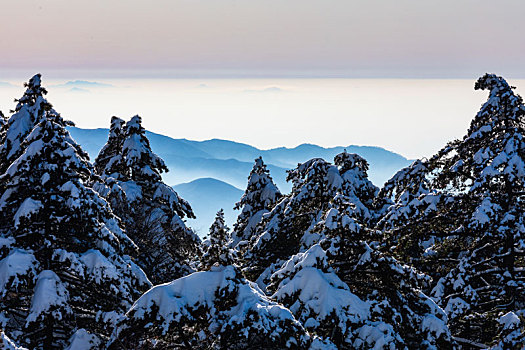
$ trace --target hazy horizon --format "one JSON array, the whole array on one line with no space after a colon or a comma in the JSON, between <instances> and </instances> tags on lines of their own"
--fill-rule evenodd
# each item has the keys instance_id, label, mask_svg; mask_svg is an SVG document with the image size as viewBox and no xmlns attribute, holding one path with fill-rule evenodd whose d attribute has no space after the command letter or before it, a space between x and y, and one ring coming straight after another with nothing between
<instances>
[{"instance_id":1,"label":"hazy horizon","mask_svg":"<svg viewBox=\"0 0 525 350\"><path fill-rule=\"evenodd\" d=\"M49 90L48 99L61 114L83 128L107 128L112 114L127 119L136 114L142 115L144 125L148 130L174 138L201 140L216 138L245 143L261 149L280 147L291 148L304 143L316 144L323 147L356 145L381 147L412 159L431 156L449 141L464 136L471 120L487 97L487 91L473 91L475 80L467 79L209 79L96 79L99 83L111 85L107 86L89 84L62 85L75 79L47 79L44 71L43 84ZM2 80L12 85L0 84L0 108L5 114L16 105L12 100L21 96L24 90L22 83L26 80ZM509 79L510 84L517 86L517 93L525 89L525 80Z\"/></svg>"}]
</instances>

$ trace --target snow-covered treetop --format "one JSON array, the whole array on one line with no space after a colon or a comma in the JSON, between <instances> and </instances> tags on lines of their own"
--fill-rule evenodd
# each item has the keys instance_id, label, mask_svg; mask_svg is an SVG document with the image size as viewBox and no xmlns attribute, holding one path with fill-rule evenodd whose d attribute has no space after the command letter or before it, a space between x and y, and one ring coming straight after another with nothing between
<instances>
[{"instance_id":1,"label":"snow-covered treetop","mask_svg":"<svg viewBox=\"0 0 525 350\"><path fill-rule=\"evenodd\" d=\"M373 200L378 190L368 179L366 175L368 164L364 159L356 155L343 152L335 157L337 165L332 164L320 158L314 158L300 165L295 169L288 171L287 180L294 182L291 194L281 199L269 213L265 215L262 221L257 227L257 232L252 240L251 251L245 254L245 258L249 260L249 264L256 264L269 266L279 259L286 259L293 254L306 249L323 239L323 234L314 229L316 225L322 218L324 213L334 205L334 198L340 197L348 206L352 217L364 222L374 219ZM262 272L256 270L255 274Z\"/></svg>"},{"instance_id":2,"label":"snow-covered treetop","mask_svg":"<svg viewBox=\"0 0 525 350\"><path fill-rule=\"evenodd\" d=\"M2 126L6 124L7 122L7 120L2 111L0 109L0 131L2 127Z\"/></svg>"},{"instance_id":3,"label":"snow-covered treetop","mask_svg":"<svg viewBox=\"0 0 525 350\"><path fill-rule=\"evenodd\" d=\"M247 188L239 201L234 205L236 210L242 209L234 226L234 230L232 234L232 245L236 246L242 241L248 242L255 231L255 227L261 219L264 214L271 210L275 204L282 196L279 190L273 181L268 170L261 157L254 160L256 161L249 176Z\"/></svg>"},{"instance_id":4,"label":"snow-covered treetop","mask_svg":"<svg viewBox=\"0 0 525 350\"><path fill-rule=\"evenodd\" d=\"M421 195L429 192L428 186L429 186L428 182L425 176L426 169L426 162L423 160L416 160L409 166L400 170L389 180L385 183L378 196L382 198L384 197L396 202L406 202L411 199L419 197Z\"/></svg>"},{"instance_id":5,"label":"snow-covered treetop","mask_svg":"<svg viewBox=\"0 0 525 350\"><path fill-rule=\"evenodd\" d=\"M252 170L249 175L247 188L244 194L241 198L239 202L235 204L235 209L239 210L239 209L243 208L242 214L243 212L244 214L246 205L250 205L249 209L253 212L263 209L267 209L273 205L282 195L273 181L268 170L261 157L256 159Z\"/></svg>"},{"instance_id":6,"label":"snow-covered treetop","mask_svg":"<svg viewBox=\"0 0 525 350\"><path fill-rule=\"evenodd\" d=\"M449 143L435 155L428 160L418 160L408 167L400 171L386 183L379 196L395 202L385 213L382 223L398 221L402 225L412 214L425 215L438 211L440 201L448 201L459 196L473 196L472 200L479 201L491 193L508 194L510 186L516 189L525 185L525 109L522 98L514 93L513 89L504 79L493 74L486 74L475 83L475 89L489 90L489 97L472 121L467 134L462 140L457 140Z\"/></svg>"},{"instance_id":7,"label":"snow-covered treetop","mask_svg":"<svg viewBox=\"0 0 525 350\"><path fill-rule=\"evenodd\" d=\"M24 139L38 123L46 111L52 111L52 105L43 97L47 93L46 89L41 86L41 77L38 73L28 81L30 82L24 84L26 90L23 96L17 100L17 105L7 123L3 127L5 132L1 133L2 140L0 140L0 173L3 173L11 162L20 155L21 151L20 146Z\"/></svg>"},{"instance_id":8,"label":"snow-covered treetop","mask_svg":"<svg viewBox=\"0 0 525 350\"><path fill-rule=\"evenodd\" d=\"M360 156L356 154L347 153L346 148L343 153L337 154L334 158L334 164L339 167L340 174L344 174L347 170L361 171L365 177L367 176L367 172L369 168L369 164L365 159Z\"/></svg>"},{"instance_id":9,"label":"snow-covered treetop","mask_svg":"<svg viewBox=\"0 0 525 350\"><path fill-rule=\"evenodd\" d=\"M468 190L472 191L481 186L490 185L494 177L510 176L510 180L514 181L518 178L525 179L524 157L523 153L525 132L525 108L522 97L515 94L512 87L502 78L492 74L486 74L476 82L475 89L489 90L489 97L471 123L467 134L462 141L453 142L448 145L430 161L435 163L438 175L434 185L444 190L454 178L457 183L451 185L458 188L457 181L465 183L463 187L458 189L462 191Z\"/></svg>"},{"instance_id":10,"label":"snow-covered treetop","mask_svg":"<svg viewBox=\"0 0 525 350\"><path fill-rule=\"evenodd\" d=\"M339 195L347 196L348 200L354 203L356 210L362 220L366 220L371 219L374 214L370 212L373 206L373 200L379 189L370 182L367 177L368 164L366 160L358 155L354 154L350 154L345 151L335 156L333 165L320 158L315 158L299 165L296 169L289 171L287 180L292 181L294 185L292 189L292 205L304 205L311 201L326 204L317 209L325 209L331 199Z\"/></svg>"},{"instance_id":11,"label":"snow-covered treetop","mask_svg":"<svg viewBox=\"0 0 525 350\"><path fill-rule=\"evenodd\" d=\"M225 266L234 264L234 252L229 247L230 235L229 228L226 226L224 216L224 210L220 209L217 213L215 219L210 228L208 237L209 241L209 245L205 253L202 258L202 268L209 268L214 265L220 265Z\"/></svg>"},{"instance_id":12,"label":"snow-covered treetop","mask_svg":"<svg viewBox=\"0 0 525 350\"><path fill-rule=\"evenodd\" d=\"M224 216L224 210L221 208L217 213L215 219L210 228L209 235L210 244L221 245L225 245L228 241L228 234L229 228L226 226Z\"/></svg>"},{"instance_id":13,"label":"snow-covered treetop","mask_svg":"<svg viewBox=\"0 0 525 350\"><path fill-rule=\"evenodd\" d=\"M110 131L109 136L110 139L120 138L122 134L123 136L123 128L125 124L124 120L115 116L114 115L111 119Z\"/></svg>"},{"instance_id":14,"label":"snow-covered treetop","mask_svg":"<svg viewBox=\"0 0 525 350\"><path fill-rule=\"evenodd\" d=\"M482 105L481 109L471 123L468 133L470 136L477 131L482 132L481 128L488 129L488 126L515 126L521 122L522 118L525 114L525 109L522 97L514 93L513 88L506 81L505 79L494 74L486 74L478 79L475 85L475 90L489 90L489 99Z\"/></svg>"},{"instance_id":15,"label":"snow-covered treetop","mask_svg":"<svg viewBox=\"0 0 525 350\"><path fill-rule=\"evenodd\" d=\"M123 155L127 165L131 170L131 178L135 181L141 181L152 182L161 181L161 173L169 171L163 160L152 151L148 140L145 134L145 129L141 126L142 121L141 117L137 115L127 122L125 128L125 138L123 144Z\"/></svg>"},{"instance_id":16,"label":"snow-covered treetop","mask_svg":"<svg viewBox=\"0 0 525 350\"><path fill-rule=\"evenodd\" d=\"M15 109L18 113L26 104L32 106L40 102L45 102L40 98L47 94L47 90L41 86L41 74L36 74L26 83L24 83L26 90L22 98L17 101L18 103Z\"/></svg>"},{"instance_id":17,"label":"snow-covered treetop","mask_svg":"<svg viewBox=\"0 0 525 350\"><path fill-rule=\"evenodd\" d=\"M423 195L430 193L430 182L427 178L428 168L427 160L416 160L409 166L397 172L391 179L386 182L374 201L376 206L379 210L379 214L381 218L377 224L377 228L388 229L399 224L405 223L408 216L415 211L413 207L421 205L419 198Z\"/></svg>"},{"instance_id":18,"label":"snow-covered treetop","mask_svg":"<svg viewBox=\"0 0 525 350\"><path fill-rule=\"evenodd\" d=\"M294 185L292 191L293 196L296 200L301 201L306 198L311 197L326 196L332 199L337 192L346 195L356 194L363 195L367 197L373 197L378 190L367 178L368 162L363 158L356 154L347 153L345 149L345 151L335 156L333 165L320 158L314 158L306 162L301 164L295 169L289 171L287 180L292 181Z\"/></svg>"},{"instance_id":19,"label":"snow-covered treetop","mask_svg":"<svg viewBox=\"0 0 525 350\"><path fill-rule=\"evenodd\" d=\"M124 139L124 127L125 121L115 116L111 117L111 123L108 140L101 150L94 163L97 174L111 176L120 180L125 178L127 172L125 166L122 154L122 150Z\"/></svg>"}]
</instances>

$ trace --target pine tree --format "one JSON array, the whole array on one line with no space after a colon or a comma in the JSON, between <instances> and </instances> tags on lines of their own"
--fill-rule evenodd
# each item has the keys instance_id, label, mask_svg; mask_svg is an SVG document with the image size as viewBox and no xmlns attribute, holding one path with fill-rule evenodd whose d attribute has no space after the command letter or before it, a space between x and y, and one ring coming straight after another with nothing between
<instances>
[{"instance_id":1,"label":"pine tree","mask_svg":"<svg viewBox=\"0 0 525 350\"><path fill-rule=\"evenodd\" d=\"M0 146L0 174L4 173L9 165L20 155L22 151L20 147L25 138L39 121L46 111L54 112L51 105L44 97L47 93L47 90L41 86L41 75L37 74L24 84L26 90L24 94L19 100L15 100L17 103L16 107L8 121L2 127Z\"/></svg>"},{"instance_id":2,"label":"pine tree","mask_svg":"<svg viewBox=\"0 0 525 350\"><path fill-rule=\"evenodd\" d=\"M349 287L336 275L333 269L328 263L326 253L318 243L305 252L296 254L284 263L272 275L267 290L273 299L291 310L294 315L311 334L315 334L334 348L372 348L382 342L386 344L391 343L395 338L389 328L377 325L375 335L371 336L363 327L367 322L370 316L370 305L351 292Z\"/></svg>"},{"instance_id":3,"label":"pine tree","mask_svg":"<svg viewBox=\"0 0 525 350\"><path fill-rule=\"evenodd\" d=\"M3 132L4 125L6 125L8 121L6 117L4 115L2 111L0 109L0 132Z\"/></svg>"},{"instance_id":4,"label":"pine tree","mask_svg":"<svg viewBox=\"0 0 525 350\"><path fill-rule=\"evenodd\" d=\"M136 115L130 121L126 123L126 130L125 139L123 143L123 152L126 164L131 170L131 179L137 182L154 182L161 181L161 172L168 172L168 169L163 160L152 152L149 142L145 134L145 130L142 126L142 120L140 116Z\"/></svg>"},{"instance_id":5,"label":"pine tree","mask_svg":"<svg viewBox=\"0 0 525 350\"><path fill-rule=\"evenodd\" d=\"M446 324L446 316L435 303L421 292L422 285L429 283L429 278L400 263L375 249L376 243L372 239L381 237L368 229L357 220L352 201L342 196L336 196L322 220L317 224L315 230L322 231L323 240L303 253L297 254L286 262L272 275L268 290L273 293L272 298L287 306L303 324L307 330L318 335L338 348L367 349L373 348L382 349L398 348L439 349L452 348L452 339Z\"/></svg>"},{"instance_id":6,"label":"pine tree","mask_svg":"<svg viewBox=\"0 0 525 350\"><path fill-rule=\"evenodd\" d=\"M426 160L417 160L408 167L400 170L389 180L384 184L375 200L377 206L382 208L381 212L382 216L377 226L383 229L391 229L401 225L413 216L411 204L415 203L419 204L418 199L421 196L429 193L429 182L426 177Z\"/></svg>"},{"instance_id":7,"label":"pine tree","mask_svg":"<svg viewBox=\"0 0 525 350\"><path fill-rule=\"evenodd\" d=\"M487 73L476 82L475 89L489 90L489 98L473 120L466 136L462 139L450 143L434 156L424 163L424 167L413 181L416 186L424 181L428 191L409 202L396 204L387 216L393 218L405 216L406 220L389 220L392 228L387 234L400 258L428 271L438 283L433 287L432 295L448 313L450 330L460 339L464 339L465 343L494 344L504 333L498 320L506 313L513 312L519 314L524 305L525 229L524 219L525 153L524 134L525 108L521 97L517 95L503 78Z\"/></svg>"},{"instance_id":8,"label":"pine tree","mask_svg":"<svg viewBox=\"0 0 525 350\"><path fill-rule=\"evenodd\" d=\"M7 125L8 120L4 115L2 111L0 111L0 147L1 149L1 145L5 140L5 133L7 128L6 124Z\"/></svg>"},{"instance_id":9,"label":"pine tree","mask_svg":"<svg viewBox=\"0 0 525 350\"><path fill-rule=\"evenodd\" d=\"M256 226L261 220L264 214L268 213L275 205L282 196L282 195L273 181L268 170L261 157L254 160L256 161L248 178L248 184L244 194L239 201L235 205L235 210L241 210L234 227L232 234L232 246L242 250L248 245L252 237L255 232Z\"/></svg>"},{"instance_id":10,"label":"pine tree","mask_svg":"<svg viewBox=\"0 0 525 350\"><path fill-rule=\"evenodd\" d=\"M7 334L20 344L36 349L65 348L74 332L83 331L97 339L109 336L114 319L124 312L138 295L150 285L145 275L133 262L129 255L134 253L136 246L121 229L108 204L89 186L97 180L93 169L88 160L88 156L70 136L65 127L73 124L66 121L48 105L36 125L23 141L15 153L20 155L7 169L0 179L5 185L6 190L0 199L0 269L2 277L0 289L0 308L2 324ZM12 122L10 127L17 127Z\"/></svg>"},{"instance_id":11,"label":"pine tree","mask_svg":"<svg viewBox=\"0 0 525 350\"><path fill-rule=\"evenodd\" d=\"M357 296L371 304L371 319L388 324L396 338L393 342L399 344L395 347L422 348L437 348L442 349L451 348L452 339L446 324L446 316L438 306L420 290L429 287L431 279L427 276L408 266L400 263L387 254L381 252L376 248L379 237L378 233L371 232L354 217L351 202L335 202L333 208L327 212L325 219L318 225L318 229L325 231L327 239L322 244L327 253L328 261L338 275L351 289Z\"/></svg>"},{"instance_id":12,"label":"pine tree","mask_svg":"<svg viewBox=\"0 0 525 350\"><path fill-rule=\"evenodd\" d=\"M108 141L101 150L94 163L95 169L98 174L110 176L118 180L126 179L128 177L127 170L125 166L122 151L124 139L124 120L114 116L111 119L111 123Z\"/></svg>"},{"instance_id":13,"label":"pine tree","mask_svg":"<svg viewBox=\"0 0 525 350\"><path fill-rule=\"evenodd\" d=\"M229 229L225 224L223 209L220 209L217 213L214 221L210 228L209 234L208 236L209 244L201 260L201 269L208 269L215 265L220 265L224 266L233 265L235 260L235 254L233 250L229 248L231 236Z\"/></svg>"},{"instance_id":14,"label":"pine tree","mask_svg":"<svg viewBox=\"0 0 525 350\"><path fill-rule=\"evenodd\" d=\"M230 349L307 349L311 338L301 325L286 308L270 300L251 282L243 278L238 268L231 266L214 266L208 271L197 272L169 283L154 287L140 298L126 314L125 318L120 321L118 327L111 340L109 349Z\"/></svg>"},{"instance_id":15,"label":"pine tree","mask_svg":"<svg viewBox=\"0 0 525 350\"><path fill-rule=\"evenodd\" d=\"M452 187L461 193L455 197L458 210L452 214L461 219L459 228L454 233L459 235L459 245L466 248L467 254L458 254L459 264L440 280L433 293L450 314L452 330L462 337L482 343L490 343L498 332L497 319L505 312L517 312L525 307L525 203L525 109L522 98L515 94L503 78L487 74L476 82L475 89L490 90L489 98L472 122L467 135L453 150L452 156L440 158L438 163L443 169L435 181L438 188Z\"/></svg>"},{"instance_id":16,"label":"pine tree","mask_svg":"<svg viewBox=\"0 0 525 350\"><path fill-rule=\"evenodd\" d=\"M137 262L152 280L155 284L167 282L192 272L189 261L199 252L199 239L183 222L184 217L195 218L190 205L169 186L162 182L161 173L168 170L163 160L152 151L139 116L134 116L123 128L120 119L113 118L108 141L97 158L96 165L107 186L104 190L100 190L109 200L115 213L122 219L128 234L139 247L139 256Z\"/></svg>"},{"instance_id":17,"label":"pine tree","mask_svg":"<svg viewBox=\"0 0 525 350\"><path fill-rule=\"evenodd\" d=\"M331 200L339 194L346 196L353 201L355 213L360 219L366 222L374 218L373 201L378 190L367 178L368 165L366 160L355 154L349 154L345 152L335 157L336 166L331 164L320 158L315 158L299 165L295 170L289 170L287 180L292 181L293 185L291 194L283 198L265 217L257 228L257 232L252 240L250 250L244 255L247 262L246 271L250 277L256 279L260 277L264 279L268 277L269 270L262 276L264 269L278 267L282 262L300 251L304 251L321 240L323 236L313 230L315 226L322 218L323 213L329 208Z\"/></svg>"}]
</instances>

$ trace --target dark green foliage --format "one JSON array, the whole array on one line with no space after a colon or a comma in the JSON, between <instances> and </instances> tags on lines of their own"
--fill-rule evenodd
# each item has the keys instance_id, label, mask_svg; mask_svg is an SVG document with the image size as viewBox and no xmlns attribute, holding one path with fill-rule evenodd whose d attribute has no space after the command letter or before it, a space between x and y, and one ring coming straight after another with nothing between
<instances>
[{"instance_id":1,"label":"dark green foliage","mask_svg":"<svg viewBox=\"0 0 525 350\"><path fill-rule=\"evenodd\" d=\"M208 269L215 265L218 266L222 265L223 266L233 265L235 261L235 252L229 246L231 235L228 228L225 224L223 208L217 214L215 220L211 226L208 236L208 245L205 249L205 252L201 260L201 269Z\"/></svg>"},{"instance_id":2,"label":"dark green foliage","mask_svg":"<svg viewBox=\"0 0 525 350\"><path fill-rule=\"evenodd\" d=\"M387 244L385 248L394 251L397 257L430 274L435 279L432 294L448 314L451 331L458 337L481 344L493 344L499 333L498 318L508 312L517 312L525 307L525 260L525 225L524 220L525 204L525 108L521 97L516 95L504 79L487 73L476 82L475 88L489 90L489 98L473 120L466 136L462 139L450 143L433 157L399 173L393 180L397 181L392 188L385 187L383 194L391 196L393 187L400 194L395 199L395 204L388 210L378 226L386 230Z\"/></svg>"},{"instance_id":3,"label":"dark green foliage","mask_svg":"<svg viewBox=\"0 0 525 350\"><path fill-rule=\"evenodd\" d=\"M152 151L139 116L135 116L124 125L121 119L113 117L108 141L97 158L95 165L99 174L103 177L105 186L100 190L109 200L115 213L121 218L129 235L139 248L137 261L154 283L167 282L194 271L189 262L198 255L199 238L186 227L183 221L184 217L195 218L190 205L169 186L162 182L161 173L168 170L162 159Z\"/></svg>"},{"instance_id":4,"label":"dark green foliage","mask_svg":"<svg viewBox=\"0 0 525 350\"><path fill-rule=\"evenodd\" d=\"M21 144L18 158L11 163L0 179L5 187L0 206L0 265L5 278L1 287L0 310L5 331L16 341L33 349L45 349L64 348L73 332L80 329L86 330L96 338L104 338L110 335L111 318L125 311L139 294L148 287L147 279L127 254L134 254L136 247L121 229L108 204L89 186L97 180L92 167L85 152L71 138L65 127L71 125L49 107L40 115L37 123Z\"/></svg>"},{"instance_id":5,"label":"dark green foliage","mask_svg":"<svg viewBox=\"0 0 525 350\"><path fill-rule=\"evenodd\" d=\"M282 196L282 195L274 183L270 175L268 170L261 157L255 159L255 164L248 178L248 184L245 192L239 201L235 206L236 210L242 210L237 219L232 236L232 245L241 251L245 250L256 231L256 226L261 220L263 216L271 210Z\"/></svg>"}]
</instances>

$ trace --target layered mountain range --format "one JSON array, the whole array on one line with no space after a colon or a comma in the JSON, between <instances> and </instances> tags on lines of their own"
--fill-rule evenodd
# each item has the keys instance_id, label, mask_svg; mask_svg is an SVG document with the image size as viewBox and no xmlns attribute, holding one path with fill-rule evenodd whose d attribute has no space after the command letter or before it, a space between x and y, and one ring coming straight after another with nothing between
<instances>
[{"instance_id":1,"label":"layered mountain range","mask_svg":"<svg viewBox=\"0 0 525 350\"><path fill-rule=\"evenodd\" d=\"M209 227L213 221L216 211L222 207L224 209L226 222L231 225L239 213L232 209L242 194L241 189L246 187L247 179L255 158L262 156L270 171L276 184L283 193L289 192L293 184L286 181L286 171L295 168L298 164L313 158L331 159L345 149L349 152L358 154L366 159L370 164L369 176L372 182L379 186L386 182L398 170L409 165L412 161L398 154L379 147L354 145L326 148L311 144L303 144L293 148L282 147L264 150L242 143L218 139L200 141L177 139L151 132L146 132L152 148L166 163L170 171L162 175L164 181L174 187L178 193L191 202L197 218L188 220L189 225L202 235L206 234ZM84 129L70 126L69 130L72 136L88 153L91 159L94 159L108 139L108 128Z\"/></svg>"}]
</instances>

